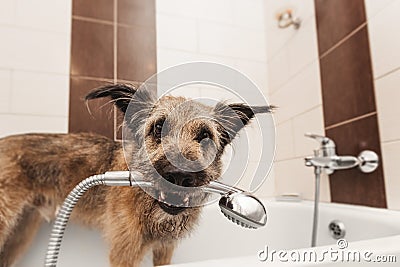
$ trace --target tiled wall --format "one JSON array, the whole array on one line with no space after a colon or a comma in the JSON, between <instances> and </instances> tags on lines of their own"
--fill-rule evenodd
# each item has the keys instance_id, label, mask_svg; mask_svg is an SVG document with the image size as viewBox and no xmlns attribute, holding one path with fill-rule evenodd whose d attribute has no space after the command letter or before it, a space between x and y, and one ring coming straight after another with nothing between
<instances>
[{"instance_id":1,"label":"tiled wall","mask_svg":"<svg viewBox=\"0 0 400 267\"><path fill-rule=\"evenodd\" d=\"M382 155L384 163L385 183L388 208L400 210L400 166L399 162L400 146L400 107L399 103L400 97L400 54L399 50L400 44L399 27L400 19L399 15L400 9L400 0L387 0L381 1L365 0L367 15L367 20L371 50L373 71L373 77L375 85L375 92L379 125L379 130L381 138Z\"/></svg>"},{"instance_id":2,"label":"tiled wall","mask_svg":"<svg viewBox=\"0 0 400 267\"><path fill-rule=\"evenodd\" d=\"M0 0L0 96L0 136L4 136L17 133L36 132L66 132L68 127L68 103L69 79L71 4L70 0L57 1L47 0L38 1L20 0Z\"/></svg>"},{"instance_id":3,"label":"tiled wall","mask_svg":"<svg viewBox=\"0 0 400 267\"><path fill-rule=\"evenodd\" d=\"M313 154L313 150L320 146L315 141L304 137L305 133L309 132L324 135L324 122L322 108L320 72L319 66L314 1L310 0L297 1L293 0L278 1L274 0L266 0L265 13L266 22L268 78L270 102L279 107L275 116L277 128L277 143L276 160L274 168L275 176L275 195L287 193L300 193L304 199L314 199L314 180L313 169L304 166L304 157ZM302 26L297 30L292 27L285 29L278 29L276 16L278 12L287 9L293 9L295 15L302 19ZM321 178L321 201L330 201L329 183L327 175Z\"/></svg>"},{"instance_id":4,"label":"tiled wall","mask_svg":"<svg viewBox=\"0 0 400 267\"><path fill-rule=\"evenodd\" d=\"M381 151L377 117L368 33L364 0L315 0L319 49L324 119L326 135L335 141L337 154L357 156L362 150L373 150L381 157ZM386 207L385 190L382 161L377 170L369 174L363 173L357 169L337 171L330 176L330 182L331 198L333 202L347 203L379 207Z\"/></svg>"},{"instance_id":5,"label":"tiled wall","mask_svg":"<svg viewBox=\"0 0 400 267\"><path fill-rule=\"evenodd\" d=\"M266 33L264 17L265 7L263 0L206 0L202 1L194 0L158 0L156 5L157 19L157 63L159 71L177 64L193 61L210 61L227 65L237 69L251 78L267 97L267 82ZM194 86L179 90L178 94L190 97L200 97L231 100L239 101L231 94L217 88ZM249 163L245 171L241 185L246 188L258 164L268 164L264 162L260 162L256 157L250 156ZM249 145L256 149L261 148L258 142L260 134L258 127L254 124L247 129ZM271 174L256 194L262 196L274 195L274 180ZM241 170L237 170L236 175L240 177ZM240 149L237 153L244 153ZM229 168L236 168L231 164Z\"/></svg>"},{"instance_id":6,"label":"tiled wall","mask_svg":"<svg viewBox=\"0 0 400 267\"><path fill-rule=\"evenodd\" d=\"M70 109L69 132L95 132L114 139L120 139L120 131L118 131L121 119L112 106L105 104L110 100L97 100L90 104L91 115L87 110L83 99L86 93L94 88L107 83L121 82L135 84L140 84L156 72L156 50L155 1L129 0L73 0L72 19L72 39L71 46Z\"/></svg>"}]
</instances>

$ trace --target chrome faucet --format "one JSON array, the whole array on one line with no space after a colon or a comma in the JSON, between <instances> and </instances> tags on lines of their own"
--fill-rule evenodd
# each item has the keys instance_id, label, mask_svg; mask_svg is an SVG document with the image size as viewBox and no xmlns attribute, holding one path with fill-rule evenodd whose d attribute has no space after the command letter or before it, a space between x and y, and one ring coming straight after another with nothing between
<instances>
[{"instance_id":1,"label":"chrome faucet","mask_svg":"<svg viewBox=\"0 0 400 267\"><path fill-rule=\"evenodd\" d=\"M320 148L315 150L314 151L314 156L308 157L305 158L305 165L312 167L319 167L323 169L327 174L331 174L337 170L341 170L350 169L358 166L361 171L365 173L369 173L374 171L378 167L379 161L379 157L375 152L367 150L361 152L358 157L350 156L340 156L336 155L336 146L333 140L327 137L322 136L314 134L307 134L304 136L314 139L320 143Z\"/></svg>"},{"instance_id":2,"label":"chrome faucet","mask_svg":"<svg viewBox=\"0 0 400 267\"><path fill-rule=\"evenodd\" d=\"M315 181L315 190L313 224L311 242L312 247L316 246L318 220L319 189L320 191L320 180L322 169L328 174L332 174L334 171L348 169L358 166L361 171L365 173L373 172L378 166L379 162L379 157L375 152L367 150L361 152L358 157L350 156L338 156L336 153L336 146L333 140L327 137L314 134L305 134L305 136L314 139L320 143L320 147L314 151L314 156L308 157L305 158L305 166L314 167Z\"/></svg>"}]
</instances>

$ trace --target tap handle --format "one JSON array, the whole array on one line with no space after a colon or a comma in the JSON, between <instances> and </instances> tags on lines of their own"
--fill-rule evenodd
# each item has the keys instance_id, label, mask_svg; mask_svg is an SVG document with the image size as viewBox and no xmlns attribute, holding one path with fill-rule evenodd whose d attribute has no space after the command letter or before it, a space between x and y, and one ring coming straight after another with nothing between
<instances>
[{"instance_id":1,"label":"tap handle","mask_svg":"<svg viewBox=\"0 0 400 267\"><path fill-rule=\"evenodd\" d=\"M335 143L330 138L320 135L310 133L306 133L305 136L310 138L314 139L321 144L321 147L335 147Z\"/></svg>"}]
</instances>

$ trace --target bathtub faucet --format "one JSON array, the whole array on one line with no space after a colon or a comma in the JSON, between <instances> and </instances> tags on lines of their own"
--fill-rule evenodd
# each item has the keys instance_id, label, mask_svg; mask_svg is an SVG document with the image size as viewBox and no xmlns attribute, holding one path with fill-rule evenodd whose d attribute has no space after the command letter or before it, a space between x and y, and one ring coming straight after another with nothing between
<instances>
[{"instance_id":1,"label":"bathtub faucet","mask_svg":"<svg viewBox=\"0 0 400 267\"><path fill-rule=\"evenodd\" d=\"M314 156L308 157L305 158L305 165L311 167L319 167L323 169L327 174L331 174L337 170L341 170L350 169L358 166L361 171L365 173L369 173L374 171L378 167L379 161L379 157L375 152L367 150L361 152L358 157L350 156L340 156L336 155L336 146L333 140L327 137L322 136L314 134L307 134L304 136L314 139L320 143L320 148L315 150L314 151Z\"/></svg>"},{"instance_id":2,"label":"bathtub faucet","mask_svg":"<svg viewBox=\"0 0 400 267\"><path fill-rule=\"evenodd\" d=\"M332 174L334 171L348 169L358 166L362 172L367 173L373 172L378 167L379 161L378 155L375 152L367 150L361 152L358 157L350 156L338 156L336 153L336 146L333 140L327 137L314 134L307 134L304 136L314 139L320 143L319 149L314 150L314 156L308 157L305 158L305 165L309 167L314 167L315 181L315 194L314 201L313 224L311 242L312 247L316 246L318 222L318 215L320 183L321 173L323 169L328 174Z\"/></svg>"}]
</instances>

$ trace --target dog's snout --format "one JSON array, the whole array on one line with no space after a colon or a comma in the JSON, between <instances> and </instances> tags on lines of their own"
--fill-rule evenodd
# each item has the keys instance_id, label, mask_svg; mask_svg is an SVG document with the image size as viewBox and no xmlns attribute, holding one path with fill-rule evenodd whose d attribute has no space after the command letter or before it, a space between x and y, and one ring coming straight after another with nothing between
<instances>
[{"instance_id":1,"label":"dog's snout","mask_svg":"<svg viewBox=\"0 0 400 267\"><path fill-rule=\"evenodd\" d=\"M179 186L188 187L192 187L196 186L195 184L196 180L193 174L183 173L168 173L164 175L164 178L169 182Z\"/></svg>"}]
</instances>

